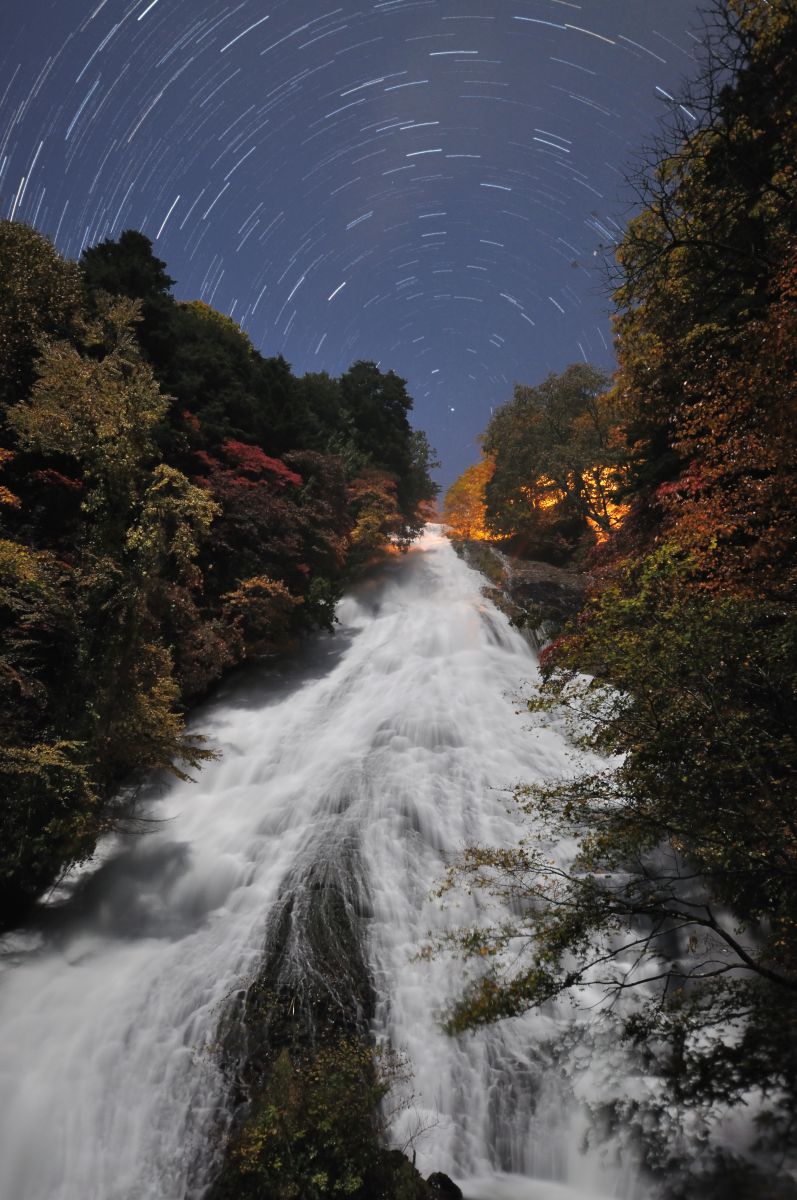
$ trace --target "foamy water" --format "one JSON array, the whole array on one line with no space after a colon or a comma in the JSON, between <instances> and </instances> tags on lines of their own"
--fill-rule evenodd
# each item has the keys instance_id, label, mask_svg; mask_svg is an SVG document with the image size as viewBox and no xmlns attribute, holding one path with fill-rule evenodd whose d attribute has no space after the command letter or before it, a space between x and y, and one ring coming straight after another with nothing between
<instances>
[{"instance_id":1,"label":"foamy water","mask_svg":"<svg viewBox=\"0 0 797 1200\"><path fill-rule=\"evenodd\" d=\"M522 638L480 593L483 580L456 557L447 541L433 528L411 552L343 602L337 636L312 640L280 679L266 674L231 685L197 720L224 755L193 783L177 783L152 805L152 831L115 843L61 911L5 941L0 974L0 1199L5 1200L185 1200L203 1195L226 1110L226 1084L215 1051L219 1023L231 996L251 978L261 955L268 916L287 885L325 862L356 872L364 941L378 999L374 1033L407 1056L413 1072L412 1101L397 1117L393 1136L400 1145L412 1137L419 1170L450 1173L474 1200L643 1200L631 1169L586 1146L586 1104L612 1085L610 1062L591 1058L588 1037L567 1057L555 1049L569 1010L519 1018L474 1037L448 1039L438 1027L440 1013L462 988L465 966L448 958L417 960L429 932L477 920L476 900L464 896L445 909L427 897L451 859L468 843L510 845L518 836L517 820L506 805L506 790L519 781L548 778L573 770L572 751L556 724L530 729L516 696L536 675L536 659Z\"/></svg>"}]
</instances>

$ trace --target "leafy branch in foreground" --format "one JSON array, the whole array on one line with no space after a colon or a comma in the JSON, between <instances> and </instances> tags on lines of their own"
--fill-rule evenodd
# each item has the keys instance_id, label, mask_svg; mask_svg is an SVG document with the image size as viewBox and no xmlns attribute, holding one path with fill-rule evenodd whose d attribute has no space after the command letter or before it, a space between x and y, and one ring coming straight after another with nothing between
<instances>
[{"instance_id":1,"label":"leafy branch in foreground","mask_svg":"<svg viewBox=\"0 0 797 1200\"><path fill-rule=\"evenodd\" d=\"M519 788L514 797L532 832L511 850L471 847L450 871L441 893L460 886L484 890L512 916L492 927L460 931L448 940L459 953L486 961L488 969L447 1015L447 1029L456 1034L561 998L582 993L618 1019L625 1037L656 1053L657 1073L681 1099L696 1104L747 1102L751 1090L769 1098L765 1114L780 1137L797 1088L797 807L794 795L797 620L784 606L689 590L690 560L667 545L647 558L616 570L614 583L592 598L575 632L548 655L546 679L529 708L538 712L563 707L573 714L574 734L585 749L609 756L606 767L574 778ZM576 842L568 864L551 858L546 846Z\"/></svg>"},{"instance_id":2,"label":"leafy branch in foreground","mask_svg":"<svg viewBox=\"0 0 797 1200\"><path fill-rule=\"evenodd\" d=\"M796 0L717 0L712 4L700 77L680 110L686 119L657 147L638 181L640 206L617 247L615 342L619 366L612 388L614 479L629 509L592 560L591 596L574 625L542 657L543 687L531 710L563 709L573 714L576 738L607 765L584 776L521 789L516 798L532 832L513 851L471 848L443 888L461 885L487 890L508 912L495 928L466 930L451 941L488 968L447 1017L450 1031L464 1030L569 995L600 1009L636 1047L647 1099L625 1095L610 1104L614 1126L635 1127L671 1198L794 1196L793 1182L772 1177L794 1152L793 1112L797 1111L797 659L795 301L797 296L795 132ZM707 1168L702 1154L735 1105L750 1105L772 1150L758 1179L754 1160ZM527 425L515 438L523 486L535 480ZM503 475L499 453L491 489L509 520L509 499L495 491ZM564 841L568 861L551 861L542 846Z\"/></svg>"}]
</instances>

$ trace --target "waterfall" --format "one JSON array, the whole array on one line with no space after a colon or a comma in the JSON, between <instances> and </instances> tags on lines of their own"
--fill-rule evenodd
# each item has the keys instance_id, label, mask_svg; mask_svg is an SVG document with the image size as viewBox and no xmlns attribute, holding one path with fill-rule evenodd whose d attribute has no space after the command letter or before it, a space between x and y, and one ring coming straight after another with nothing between
<instances>
[{"instance_id":1,"label":"waterfall","mask_svg":"<svg viewBox=\"0 0 797 1200\"><path fill-rule=\"evenodd\" d=\"M444 537L432 526L417 545L343 600L337 635L310 640L289 664L233 680L195 720L222 755L195 782L178 782L146 801L144 830L109 840L98 862L69 880L58 902L43 905L32 925L3 939L0 963L0 1200L201 1200L227 1120L227 1086L217 1047L220 1023L259 965L270 918L314 878L334 876L356 912L375 997L373 1034L408 1057L412 1096L395 1121L396 1143L412 1138L419 1170L448 1172L470 1197L535 1199L614 1197L641 1200L632 1176L593 1149L585 1152L584 1098L600 1097L605 1060L590 1062L589 1041L572 1037L553 1050L570 1011L526 1015L475 1036L450 1039L439 1030L440 1013L462 986L465 968L454 959L419 960L428 932L475 921L477 901L464 895L446 909L428 898L452 857L467 844L511 844L519 825L506 800L513 784L573 771L572 750L554 721L530 732L517 695L536 675L536 659L524 640L481 594L482 578L458 559ZM295 978L313 969L299 936L288 949Z\"/></svg>"}]
</instances>

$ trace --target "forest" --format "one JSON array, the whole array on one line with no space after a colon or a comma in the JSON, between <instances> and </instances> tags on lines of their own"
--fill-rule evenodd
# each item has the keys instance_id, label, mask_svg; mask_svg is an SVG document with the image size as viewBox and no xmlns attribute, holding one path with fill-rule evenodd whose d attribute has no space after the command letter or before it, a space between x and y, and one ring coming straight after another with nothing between
<instances>
[{"instance_id":1,"label":"forest","mask_svg":"<svg viewBox=\"0 0 797 1200\"><path fill-rule=\"evenodd\" d=\"M125 823L134 809L137 784L153 769L185 775L214 752L185 728L186 710L232 667L284 651L307 629L332 629L343 584L383 551L405 548L424 526L423 503L434 498L433 454L424 435L409 426L412 403L402 378L360 360L338 379L324 374L296 377L284 359L263 357L233 320L200 302L177 302L172 281L145 235L133 230L84 251L80 262L65 261L46 238L24 224L2 221L0 227L0 628L3 646L0 667L0 910L3 925L13 921L69 867L92 856L99 836Z\"/></svg>"},{"instance_id":2,"label":"forest","mask_svg":"<svg viewBox=\"0 0 797 1200\"><path fill-rule=\"evenodd\" d=\"M706 56L685 108L635 179L638 207L616 249L613 283L616 374L610 379L583 362L534 386L516 385L512 398L494 413L483 438L483 457L448 490L443 511L455 541L492 543L517 556L543 559L587 573L588 593L582 611L542 654L543 687L528 705L538 722L571 713L577 740L606 764L574 779L520 788L514 798L531 832L512 850L473 846L452 870L446 887L484 888L521 914L496 927L465 931L453 939L459 951L496 963L448 1015L452 1032L472 1029L596 984L602 992L606 1013L664 1084L658 1102L631 1097L608 1118L638 1127L648 1162L674 1196L789 1197L788 1168L794 1166L797 1077L797 838L795 780L797 622L797 7L787 0L765 5L732 1L714 6ZM713 1144L711 1130L735 1105L756 1113L766 1165L759 1169ZM540 828L578 843L571 869L555 864L540 843ZM703 1139L703 1162L691 1161L683 1133L687 1111ZM511 968L501 967L501 951L523 945Z\"/></svg>"}]
</instances>

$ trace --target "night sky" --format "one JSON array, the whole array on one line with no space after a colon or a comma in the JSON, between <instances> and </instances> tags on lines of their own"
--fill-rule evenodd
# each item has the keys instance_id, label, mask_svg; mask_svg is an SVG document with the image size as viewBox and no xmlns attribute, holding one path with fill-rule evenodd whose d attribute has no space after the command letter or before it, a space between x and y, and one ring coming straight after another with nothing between
<instances>
[{"instance_id":1,"label":"night sky","mask_svg":"<svg viewBox=\"0 0 797 1200\"><path fill-rule=\"evenodd\" d=\"M443 461L444 485L478 456L476 439L515 381L533 383L577 360L612 367L608 298L598 264L628 215L630 198L622 179L629 162L650 140L694 60L698 0L367 0L339 6L330 0L0 0L0 213L35 224L68 256L131 227L146 232L177 283L178 298L200 298L237 319L263 354L283 354L297 371L343 372L355 359L371 359L405 377L415 401L414 424L425 429Z\"/></svg>"}]
</instances>

